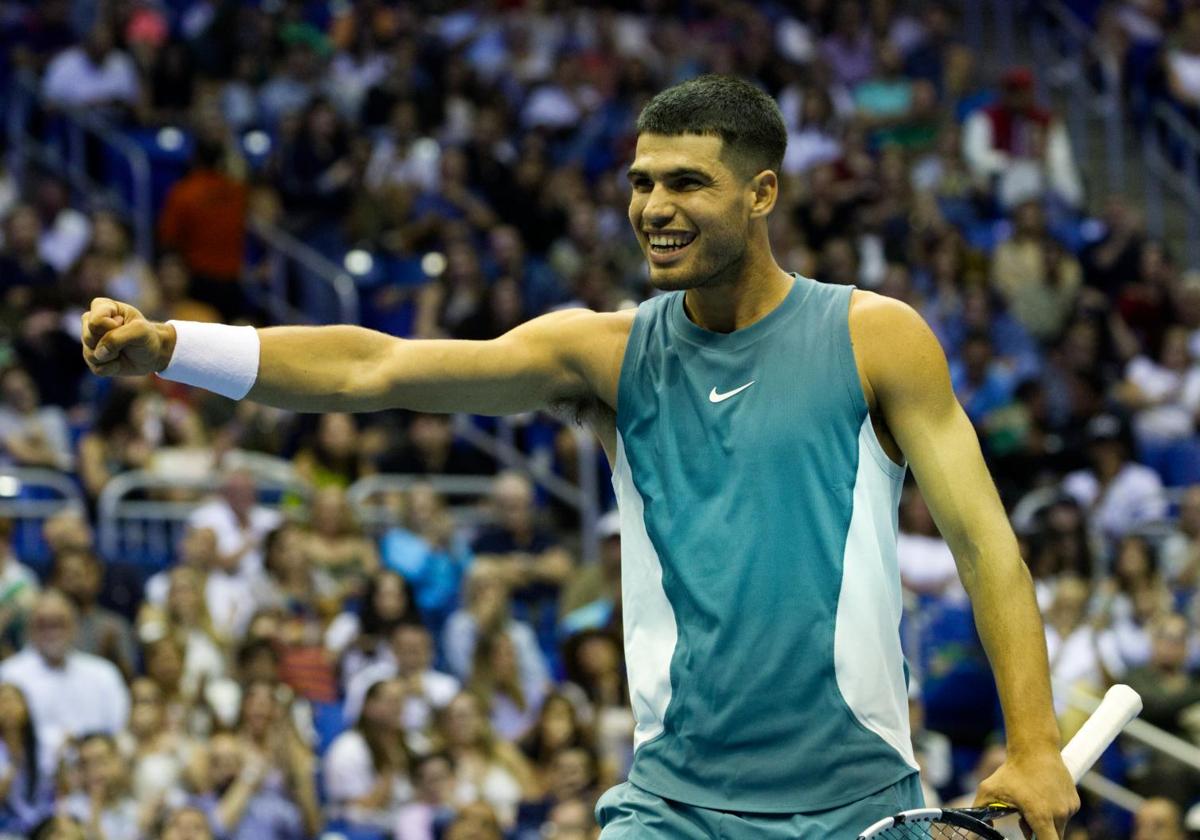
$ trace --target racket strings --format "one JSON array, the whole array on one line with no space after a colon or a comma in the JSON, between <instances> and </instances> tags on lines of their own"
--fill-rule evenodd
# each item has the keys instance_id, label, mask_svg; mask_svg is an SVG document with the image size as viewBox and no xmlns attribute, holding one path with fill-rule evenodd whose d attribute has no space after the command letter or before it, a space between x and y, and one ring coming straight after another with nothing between
<instances>
[{"instance_id":1,"label":"racket strings","mask_svg":"<svg viewBox=\"0 0 1200 840\"><path fill-rule=\"evenodd\" d=\"M981 835L960 826L942 822L922 822L918 823L903 823L894 825L879 833L872 836L872 840L980 840Z\"/></svg>"}]
</instances>

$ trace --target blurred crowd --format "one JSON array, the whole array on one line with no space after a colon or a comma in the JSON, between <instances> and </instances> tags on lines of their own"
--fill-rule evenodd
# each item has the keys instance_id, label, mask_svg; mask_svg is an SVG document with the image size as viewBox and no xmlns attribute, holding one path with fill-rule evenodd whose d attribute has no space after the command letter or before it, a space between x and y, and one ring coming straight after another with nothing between
<instances>
[{"instance_id":1,"label":"blurred crowd","mask_svg":"<svg viewBox=\"0 0 1200 840\"><path fill-rule=\"evenodd\" d=\"M102 381L86 375L78 344L80 314L94 295L119 297L153 317L269 324L263 255L250 232L257 221L280 227L340 264L354 251L362 323L400 336L487 339L555 307L617 310L650 295L642 256L626 225L626 176L638 110L661 88L706 71L751 77L778 99L789 133L781 200L769 222L776 258L788 270L893 296L919 310L945 346L955 390L977 430L1038 589L1064 732L1079 724L1073 692L1095 695L1119 679L1143 692L1147 720L1188 741L1200 740L1200 438L1200 279L1144 230L1134 201L1090 193L1054 104L1037 100L1034 69L995 65L964 39L963 5L929 0L422 3L385 0L31 0L0 5L0 102L15 108L17 80L29 80L42 101L29 128L53 144L65 116L82 109L138 142L185 150L187 163L155 193L154 253L141 254L122 208L74 189L59 170L0 163L0 456L7 465L53 469L77 482L88 508L40 522L34 551L13 536L30 523L6 521L0 588L0 835L72 838L303 838L334 830L354 839L593 838L595 797L629 770L632 725L620 634L619 535L612 515L599 520L600 560L581 562L578 514L463 442L446 416L407 414L298 416L157 381ZM953 561L914 485L902 499L900 547L914 730L930 802L960 802L1003 756L1000 713ZM193 474L245 454L281 457L309 491L264 503L252 471L224 468L218 494L197 503L167 563L104 555L95 536L100 492L120 473ZM1200 795L1200 773L1130 746L1106 757L1105 772L1150 799L1135 819L1089 800L1071 838L1181 838ZM1132 0L1099 7L1097 38L1155 30L1171 93L1186 90L1200 19L1191 4ZM348 489L371 475L494 475L485 505L471 517L426 480L384 498L389 523L362 526ZM516 439L574 480L579 447L568 423L526 417ZM111 159L89 145L85 168L97 182L124 189Z\"/></svg>"}]
</instances>

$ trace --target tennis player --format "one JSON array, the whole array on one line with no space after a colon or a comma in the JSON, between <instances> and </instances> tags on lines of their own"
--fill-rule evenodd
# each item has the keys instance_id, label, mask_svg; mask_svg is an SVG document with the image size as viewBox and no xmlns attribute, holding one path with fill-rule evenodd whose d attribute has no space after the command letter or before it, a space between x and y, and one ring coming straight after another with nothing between
<instances>
[{"instance_id":1,"label":"tennis player","mask_svg":"<svg viewBox=\"0 0 1200 840\"><path fill-rule=\"evenodd\" d=\"M908 464L956 558L995 675L1006 723L1008 759L980 788L978 801L1017 805L1040 840L1058 840L1079 799L1060 755L1043 632L1030 580L967 417L954 397L941 347L918 314L895 300L786 273L773 259L766 222L777 200L787 133L773 99L734 77L706 76L666 89L640 114L628 215L659 294L630 312L571 310L543 315L492 341L403 340L354 326L251 328L181 322L151 323L128 304L97 298L83 318L84 356L100 375L157 374L224 394L299 411L371 411L389 408L496 415L570 406L599 436L610 460L621 517L624 632L637 747L629 781L606 792L596 807L603 839L772 838L838 840L895 811L922 805L907 719L906 667L899 640L901 597L895 546L897 503Z\"/></svg>"}]
</instances>

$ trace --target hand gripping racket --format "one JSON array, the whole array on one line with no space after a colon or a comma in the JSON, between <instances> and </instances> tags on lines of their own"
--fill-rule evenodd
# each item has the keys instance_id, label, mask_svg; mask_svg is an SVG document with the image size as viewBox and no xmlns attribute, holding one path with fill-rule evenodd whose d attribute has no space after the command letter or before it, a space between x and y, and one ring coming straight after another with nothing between
<instances>
[{"instance_id":1,"label":"hand gripping racket","mask_svg":"<svg viewBox=\"0 0 1200 840\"><path fill-rule=\"evenodd\" d=\"M1003 840L1003 836L990 825L993 820L1018 812L1016 808L999 805L990 805L985 807L964 809L942 809L934 808L910 810L883 819L867 828L858 836L857 840ZM1127 685L1116 685L1109 689L1101 703L1063 750L1062 757L1076 784L1082 778L1122 730L1142 709L1141 697Z\"/></svg>"}]
</instances>

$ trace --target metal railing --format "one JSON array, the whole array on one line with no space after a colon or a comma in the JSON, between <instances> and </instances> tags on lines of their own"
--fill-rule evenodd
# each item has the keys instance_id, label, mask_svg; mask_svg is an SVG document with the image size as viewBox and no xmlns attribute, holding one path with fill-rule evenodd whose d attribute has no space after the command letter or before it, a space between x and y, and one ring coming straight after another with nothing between
<instances>
[{"instance_id":1,"label":"metal railing","mask_svg":"<svg viewBox=\"0 0 1200 840\"><path fill-rule=\"evenodd\" d=\"M448 500L447 508L453 515L457 525L470 529L483 523L485 516L477 501L489 496L495 477L487 475L443 475L377 474L359 479L347 490L347 497L364 529L376 536L397 524L396 512L382 497L388 494L406 491L417 485L427 484Z\"/></svg>"},{"instance_id":2,"label":"metal railing","mask_svg":"<svg viewBox=\"0 0 1200 840\"><path fill-rule=\"evenodd\" d=\"M22 562L38 566L49 560L49 553L41 535L41 527L45 520L60 513L68 511L86 515L85 501L79 486L66 474L48 469L24 467L2 467L0 471L0 518L14 521L13 550Z\"/></svg>"},{"instance_id":3,"label":"metal railing","mask_svg":"<svg viewBox=\"0 0 1200 840\"><path fill-rule=\"evenodd\" d=\"M266 245L265 278L255 278L252 267L247 267L247 288L264 288L268 294L262 304L278 323L327 323L358 324L360 319L359 293L352 276L343 268L318 251L277 226L261 219L251 218L247 233ZM329 298L323 293L326 288L331 295L332 308L309 298ZM315 295L311 293L311 286L306 286L307 278L313 278L319 284Z\"/></svg>"},{"instance_id":4,"label":"metal railing","mask_svg":"<svg viewBox=\"0 0 1200 840\"><path fill-rule=\"evenodd\" d=\"M1191 267L1200 267L1200 133L1169 103L1160 101L1153 104L1150 115L1150 123L1143 132L1143 157L1147 171L1146 182L1146 221L1148 232L1157 237L1162 237L1166 229L1163 192L1169 191L1183 204L1186 211L1186 233L1187 261Z\"/></svg>"},{"instance_id":5,"label":"metal railing","mask_svg":"<svg viewBox=\"0 0 1200 840\"><path fill-rule=\"evenodd\" d=\"M151 165L146 151L108 123L97 113L85 109L56 106L46 101L37 86L37 79L26 69L16 75L6 120L6 126L14 169L19 181L23 179L27 162L31 159L53 172L62 175L76 192L92 201L99 199L117 211L133 228L135 250L142 259L151 261L154 253ZM89 141L103 146L125 161L131 176L131 197L128 201L121 193L94 180L88 172L87 149ZM62 137L38 137L29 128L38 124L62 130Z\"/></svg>"}]
</instances>

